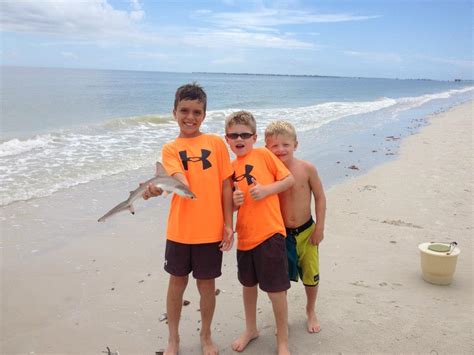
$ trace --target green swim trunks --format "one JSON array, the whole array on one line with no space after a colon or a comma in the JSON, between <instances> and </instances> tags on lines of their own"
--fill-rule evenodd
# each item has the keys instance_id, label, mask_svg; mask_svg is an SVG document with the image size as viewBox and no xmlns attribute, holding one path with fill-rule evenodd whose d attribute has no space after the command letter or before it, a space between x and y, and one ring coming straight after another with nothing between
<instances>
[{"instance_id":1,"label":"green swim trunks","mask_svg":"<svg viewBox=\"0 0 474 355\"><path fill-rule=\"evenodd\" d=\"M309 239L315 228L315 223L311 217L310 220L298 228L286 228L287 237L285 238L286 242L288 261L289 276L291 281L298 281L298 277L300 278L305 286L317 286L319 283L319 264L318 247L310 243Z\"/></svg>"}]
</instances>

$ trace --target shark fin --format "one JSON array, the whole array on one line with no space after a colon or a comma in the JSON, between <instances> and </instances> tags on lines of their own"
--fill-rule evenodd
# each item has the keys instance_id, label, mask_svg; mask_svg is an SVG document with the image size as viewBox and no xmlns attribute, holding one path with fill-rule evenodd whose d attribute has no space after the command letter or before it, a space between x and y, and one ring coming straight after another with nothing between
<instances>
[{"instance_id":1,"label":"shark fin","mask_svg":"<svg viewBox=\"0 0 474 355\"><path fill-rule=\"evenodd\" d=\"M168 175L165 169L161 163L157 161L156 164L156 168L155 175L158 176L163 176L163 175L167 176Z\"/></svg>"}]
</instances>

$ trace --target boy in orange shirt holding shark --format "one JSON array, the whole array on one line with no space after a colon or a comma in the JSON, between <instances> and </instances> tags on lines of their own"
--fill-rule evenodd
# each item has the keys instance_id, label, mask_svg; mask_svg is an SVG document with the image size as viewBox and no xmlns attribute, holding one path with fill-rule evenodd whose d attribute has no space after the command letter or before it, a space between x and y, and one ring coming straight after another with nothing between
<instances>
[{"instance_id":1,"label":"boy in orange shirt holding shark","mask_svg":"<svg viewBox=\"0 0 474 355\"><path fill-rule=\"evenodd\" d=\"M167 310L169 334L168 343L165 354L177 354L179 350L179 324L183 301L183 295L188 283L188 276L191 272L196 281L200 296L201 327L200 336L203 355L217 355L218 348L211 338L211 324L216 304L215 287L215 279L221 275L222 251L230 250L233 243L233 228L232 187L231 178L233 171L227 149L222 139L218 136L201 133L200 127L206 115L206 107L207 97L203 89L197 84L182 85L176 92L173 113L180 130L178 138L164 145L162 152L162 162L168 174L183 182L196 195L196 199L186 199L174 194L171 202L166 233L165 270L170 274L167 297ZM160 195L163 191L151 183L143 195L144 199Z\"/></svg>"}]
</instances>

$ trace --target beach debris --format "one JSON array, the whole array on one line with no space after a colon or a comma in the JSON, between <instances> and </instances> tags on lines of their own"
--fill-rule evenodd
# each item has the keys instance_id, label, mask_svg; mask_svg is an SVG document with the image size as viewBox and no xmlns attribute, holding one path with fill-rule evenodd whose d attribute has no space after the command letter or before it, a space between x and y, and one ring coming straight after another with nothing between
<instances>
[{"instance_id":1,"label":"beach debris","mask_svg":"<svg viewBox=\"0 0 474 355\"><path fill-rule=\"evenodd\" d=\"M347 151L351 153L354 151L352 150Z\"/></svg>"},{"instance_id":2,"label":"beach debris","mask_svg":"<svg viewBox=\"0 0 474 355\"><path fill-rule=\"evenodd\" d=\"M164 351L159 351L155 352L155 355L163 355L164 353Z\"/></svg>"},{"instance_id":3,"label":"beach debris","mask_svg":"<svg viewBox=\"0 0 474 355\"><path fill-rule=\"evenodd\" d=\"M119 351L112 352L108 346L106 347L107 351L102 351L102 353L104 353L108 355L120 355Z\"/></svg>"},{"instance_id":4,"label":"beach debris","mask_svg":"<svg viewBox=\"0 0 474 355\"><path fill-rule=\"evenodd\" d=\"M114 291L116 289L113 287L112 286L111 291Z\"/></svg>"},{"instance_id":5,"label":"beach debris","mask_svg":"<svg viewBox=\"0 0 474 355\"><path fill-rule=\"evenodd\" d=\"M165 320L167 320L167 313L163 313L159 318L159 321L162 322Z\"/></svg>"},{"instance_id":6,"label":"beach debris","mask_svg":"<svg viewBox=\"0 0 474 355\"><path fill-rule=\"evenodd\" d=\"M215 291L215 294L216 296L220 294L221 290L217 288Z\"/></svg>"},{"instance_id":7,"label":"beach debris","mask_svg":"<svg viewBox=\"0 0 474 355\"><path fill-rule=\"evenodd\" d=\"M190 304L190 301L187 300L183 300L183 305L186 306Z\"/></svg>"},{"instance_id":8,"label":"beach debris","mask_svg":"<svg viewBox=\"0 0 474 355\"><path fill-rule=\"evenodd\" d=\"M336 161L336 164L340 164L340 161Z\"/></svg>"},{"instance_id":9,"label":"beach debris","mask_svg":"<svg viewBox=\"0 0 474 355\"><path fill-rule=\"evenodd\" d=\"M143 283L144 281L145 280L142 280L138 281L138 283Z\"/></svg>"},{"instance_id":10,"label":"beach debris","mask_svg":"<svg viewBox=\"0 0 474 355\"><path fill-rule=\"evenodd\" d=\"M135 200L141 198L146 189L149 184L153 184L167 193L175 193L180 196L192 199L197 197L191 192L187 186L177 179L167 174L162 164L156 161L156 172L154 177L141 184L138 188L130 192L128 199L120 203L98 219L98 222L104 222L105 220L119 212L128 210L133 214L135 213L133 203Z\"/></svg>"},{"instance_id":11,"label":"beach debris","mask_svg":"<svg viewBox=\"0 0 474 355\"><path fill-rule=\"evenodd\" d=\"M373 185L366 185L361 188L359 188L359 191L371 191L377 188L377 186Z\"/></svg>"},{"instance_id":12,"label":"beach debris","mask_svg":"<svg viewBox=\"0 0 474 355\"><path fill-rule=\"evenodd\" d=\"M352 165L347 168L349 169L356 170L360 170L359 169L356 165Z\"/></svg>"},{"instance_id":13,"label":"beach debris","mask_svg":"<svg viewBox=\"0 0 474 355\"><path fill-rule=\"evenodd\" d=\"M377 150L372 150L372 154L373 153L377 152Z\"/></svg>"},{"instance_id":14,"label":"beach debris","mask_svg":"<svg viewBox=\"0 0 474 355\"><path fill-rule=\"evenodd\" d=\"M397 226L408 227L419 229L423 229L423 227L421 226L416 225L409 222L407 222L400 220L385 220L381 222L381 223L393 225Z\"/></svg>"},{"instance_id":15,"label":"beach debris","mask_svg":"<svg viewBox=\"0 0 474 355\"><path fill-rule=\"evenodd\" d=\"M390 243L394 244L398 243L396 241L392 240L391 239Z\"/></svg>"},{"instance_id":16,"label":"beach debris","mask_svg":"<svg viewBox=\"0 0 474 355\"><path fill-rule=\"evenodd\" d=\"M150 277L151 275L151 273L148 273L147 276Z\"/></svg>"},{"instance_id":17,"label":"beach debris","mask_svg":"<svg viewBox=\"0 0 474 355\"><path fill-rule=\"evenodd\" d=\"M386 136L385 138L387 141L392 140L392 141L395 140L399 140L400 138L401 137L396 137L392 135L393 136Z\"/></svg>"}]
</instances>

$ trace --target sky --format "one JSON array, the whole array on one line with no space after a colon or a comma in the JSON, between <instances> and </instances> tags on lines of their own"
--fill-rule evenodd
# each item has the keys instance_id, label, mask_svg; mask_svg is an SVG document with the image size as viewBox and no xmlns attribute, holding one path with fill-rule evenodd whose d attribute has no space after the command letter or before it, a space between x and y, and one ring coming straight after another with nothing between
<instances>
[{"instance_id":1,"label":"sky","mask_svg":"<svg viewBox=\"0 0 474 355\"><path fill-rule=\"evenodd\" d=\"M396 78L421 78L443 80L474 79L473 48L473 2L461 0L392 0L288 1L186 0L0 0L0 59L2 65L181 72L218 72Z\"/></svg>"}]
</instances>

